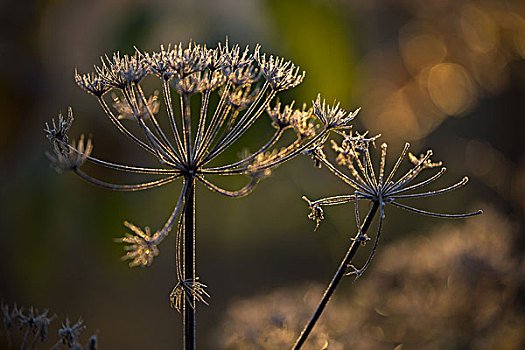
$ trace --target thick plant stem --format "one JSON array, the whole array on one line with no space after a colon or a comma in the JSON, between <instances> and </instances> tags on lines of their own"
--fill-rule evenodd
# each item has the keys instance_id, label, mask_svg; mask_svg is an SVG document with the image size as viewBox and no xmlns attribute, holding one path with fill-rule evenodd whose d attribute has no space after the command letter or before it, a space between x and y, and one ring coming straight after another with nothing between
<instances>
[{"instance_id":1,"label":"thick plant stem","mask_svg":"<svg viewBox=\"0 0 525 350\"><path fill-rule=\"evenodd\" d=\"M195 178L191 175L186 178L188 182L188 188L186 194L184 218L184 280L195 282L196 275L195 272ZM196 301L194 296L188 296L184 298L183 314L184 340L184 350L194 350L196 347L196 337L195 332L196 326L195 313Z\"/></svg>"},{"instance_id":2,"label":"thick plant stem","mask_svg":"<svg viewBox=\"0 0 525 350\"><path fill-rule=\"evenodd\" d=\"M372 207L368 213L363 224L357 233L353 241L333 278L325 292L318 306L313 315L299 336L293 348L295 350L299 350L306 340L325 308L334 292L338 284L344 275L354 256L362 242L363 242L364 236L368 229L379 207L379 202L374 202Z\"/></svg>"}]
</instances>

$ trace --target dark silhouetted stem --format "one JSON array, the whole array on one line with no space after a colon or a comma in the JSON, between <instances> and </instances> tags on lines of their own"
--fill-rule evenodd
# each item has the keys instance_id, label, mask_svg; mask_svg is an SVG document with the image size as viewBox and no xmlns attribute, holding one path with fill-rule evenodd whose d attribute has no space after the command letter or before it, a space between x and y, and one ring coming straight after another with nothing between
<instances>
[{"instance_id":1,"label":"dark silhouetted stem","mask_svg":"<svg viewBox=\"0 0 525 350\"><path fill-rule=\"evenodd\" d=\"M196 278L195 269L195 178L191 175L187 177L188 187L186 194L184 218L184 280L190 280L194 283ZM196 339L195 330L196 326L195 313L196 302L194 297L193 296L190 304L187 297L183 298L184 302L183 312L184 340L184 350L195 350L196 346Z\"/></svg>"},{"instance_id":2,"label":"dark silhouetted stem","mask_svg":"<svg viewBox=\"0 0 525 350\"><path fill-rule=\"evenodd\" d=\"M363 224L357 233L351 245L346 254L333 278L325 292L318 306L310 320L301 333L296 342L293 348L295 350L299 350L306 340L325 308L334 292L338 284L344 275L357 250L361 244L363 236L367 231L379 207L379 202L374 202L372 207L368 213Z\"/></svg>"}]
</instances>

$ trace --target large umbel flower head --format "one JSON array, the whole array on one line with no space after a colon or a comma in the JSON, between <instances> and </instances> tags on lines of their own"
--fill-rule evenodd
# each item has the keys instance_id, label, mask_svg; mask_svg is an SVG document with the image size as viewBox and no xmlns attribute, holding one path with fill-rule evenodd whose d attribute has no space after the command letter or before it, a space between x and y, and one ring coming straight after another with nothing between
<instances>
[{"instance_id":1,"label":"large umbel flower head","mask_svg":"<svg viewBox=\"0 0 525 350\"><path fill-rule=\"evenodd\" d=\"M131 232L119 241L128 244L125 259L131 259L130 266L148 266L159 252L159 245L176 224L194 191L195 181L199 182L212 191L230 197L241 197L251 192L261 179L269 174L272 169L315 145L325 142L330 131L346 128L351 119L334 110L335 114L323 119L315 112L317 107L294 109L292 103L283 107L280 102L275 102L278 92L292 88L300 84L306 74L290 61L262 54L258 45L253 52L247 47L243 49L226 41L213 48L191 42L186 46L182 44L163 46L157 52L142 52L137 49L135 55L105 55L93 73L81 74L75 71L75 80L82 89L95 97L112 124L123 134L158 161L159 167L146 167L110 162L91 156L92 144L81 139L76 147L68 142L67 136L73 116L71 111L68 119L59 118L59 123L47 128L48 137L53 144L55 166L61 170L70 170L85 180L96 185L118 191L138 191L162 186L181 178L184 185L171 213L163 227L154 232L126 223ZM211 166L232 145L237 142L265 111L271 117L266 119L274 126L275 132L266 143L235 163ZM157 180L136 184L114 184L96 179L80 170L85 161L123 172L159 176ZM238 175L247 177L247 184L239 190L228 190L215 185L210 178L214 175ZM143 79L158 78L162 97L157 92L145 93L141 84ZM165 109L167 123L159 123L161 104ZM199 110L193 110L191 100L199 99ZM296 134L295 138L281 137L288 132ZM218 103L209 103L215 93ZM178 236L177 250L183 249ZM189 278L180 276L179 285ZM176 113L175 104L179 104L180 114ZM282 139L291 140L287 145Z\"/></svg>"}]
</instances>

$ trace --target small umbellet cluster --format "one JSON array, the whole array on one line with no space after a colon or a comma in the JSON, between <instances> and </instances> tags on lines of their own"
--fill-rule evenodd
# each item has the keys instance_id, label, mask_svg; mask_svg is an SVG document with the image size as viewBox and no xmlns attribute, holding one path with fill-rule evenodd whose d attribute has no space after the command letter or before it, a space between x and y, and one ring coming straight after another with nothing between
<instances>
[{"instance_id":1,"label":"small umbellet cluster","mask_svg":"<svg viewBox=\"0 0 525 350\"><path fill-rule=\"evenodd\" d=\"M20 349L25 350L35 349L39 343L42 344L49 340L49 325L56 317L56 315L49 316L49 311L44 309L43 313L32 307L26 310L19 308L15 305L10 310L7 304L2 303L1 308L4 326L6 333L6 347L8 350L12 349L14 345L20 344ZM98 346L97 334L92 335L86 344L82 345L80 338L80 334L86 327L80 319L73 325L67 317L58 331L58 341L49 349L54 350L64 349L79 350L96 350Z\"/></svg>"}]
</instances>

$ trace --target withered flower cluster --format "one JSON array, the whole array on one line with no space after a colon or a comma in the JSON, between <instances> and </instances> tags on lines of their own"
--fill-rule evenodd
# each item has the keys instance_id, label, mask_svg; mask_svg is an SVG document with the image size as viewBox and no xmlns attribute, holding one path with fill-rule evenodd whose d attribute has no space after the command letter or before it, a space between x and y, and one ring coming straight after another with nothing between
<instances>
[{"instance_id":1,"label":"withered flower cluster","mask_svg":"<svg viewBox=\"0 0 525 350\"><path fill-rule=\"evenodd\" d=\"M323 151L323 143L316 144L306 151L315 161L318 167L325 166L337 177L351 187L351 193L344 195L328 197L313 201L304 196L311 210L309 218L316 221L316 229L324 216L323 206L349 203L354 203L357 232L332 280L329 284L319 304L312 317L299 336L294 346L294 350L300 349L305 342L334 292L338 284L345 275L361 276L369 265L376 251L385 215L385 206L389 204L416 213L443 218L462 218L482 214L481 210L472 213L462 214L442 214L415 208L399 202L399 200L420 198L443 194L457 189L469 182L467 177L452 185L440 189L423 192L413 191L432 183L442 176L446 171L445 167L423 180L416 180L424 170L441 167L442 162L434 162L430 159L433 152L429 150L418 158L407 151L410 145L406 143L402 152L388 174L386 170L387 144L382 143L378 166L373 164L371 152L375 147L375 142L380 135L373 137L367 137L367 133L361 134L351 131L347 133L338 131L344 140L339 144L331 140L333 150L336 154L336 164L347 169L348 173L341 170L328 159ZM374 218L379 211L379 222L372 249L364 266L358 269L352 264L352 260L360 246L365 245L369 239L367 232ZM331 108L320 107L319 98L314 107L314 114L327 123L334 116L344 113L338 106ZM361 222L358 203L363 200L372 204L366 218ZM398 177L397 172L407 154L413 167L404 174Z\"/></svg>"},{"instance_id":2,"label":"withered flower cluster","mask_svg":"<svg viewBox=\"0 0 525 350\"><path fill-rule=\"evenodd\" d=\"M243 50L237 45L231 45L227 42L214 48L194 43L163 46L157 52L142 52L138 50L131 56L117 53L104 57L93 73L83 74L75 73L75 80L79 86L97 99L104 112L116 128L158 161L159 167L146 167L109 162L92 156L93 143L82 136L77 144L69 142L67 134L73 120L73 114L70 108L67 117L59 116L58 123L46 124L47 137L53 145L54 155L49 156L58 170L70 170L85 180L96 185L118 191L140 191L165 185L180 178L184 184L172 211L164 225L155 232L124 222L131 231L118 241L126 243L127 254L123 257L130 260L130 266L149 266L159 253L159 245L177 223L179 228L177 238L177 284L172 294L172 304L180 309L182 293L190 296L192 303L204 295L203 284L198 282L193 265L194 245L193 234L194 188L197 181L212 191L230 197L241 197L251 192L261 179L269 174L272 169L308 149L325 141L330 132L345 129L355 115L328 111L328 116L320 118L304 105L299 109L294 109L293 104L283 105L275 99L279 92L295 87L303 81L305 73L290 61L262 53L258 45L253 52L247 47ZM275 131L268 141L236 162L217 166L210 165L233 144L237 142L265 111ZM160 176L157 180L130 185L108 183L86 174L81 168L86 161L123 172ZM212 182L213 175L240 175L248 178L247 185L237 190L224 189ZM159 78L162 98L158 92L146 93L140 83L148 76ZM282 141L282 137L288 130L297 136L287 144ZM168 123L160 123L160 105L165 107ZM192 99L200 99L200 109L192 110ZM180 113L176 113L175 103L180 104ZM212 104L214 93L218 102ZM135 131L137 126L141 131L139 136Z\"/></svg>"}]
</instances>

